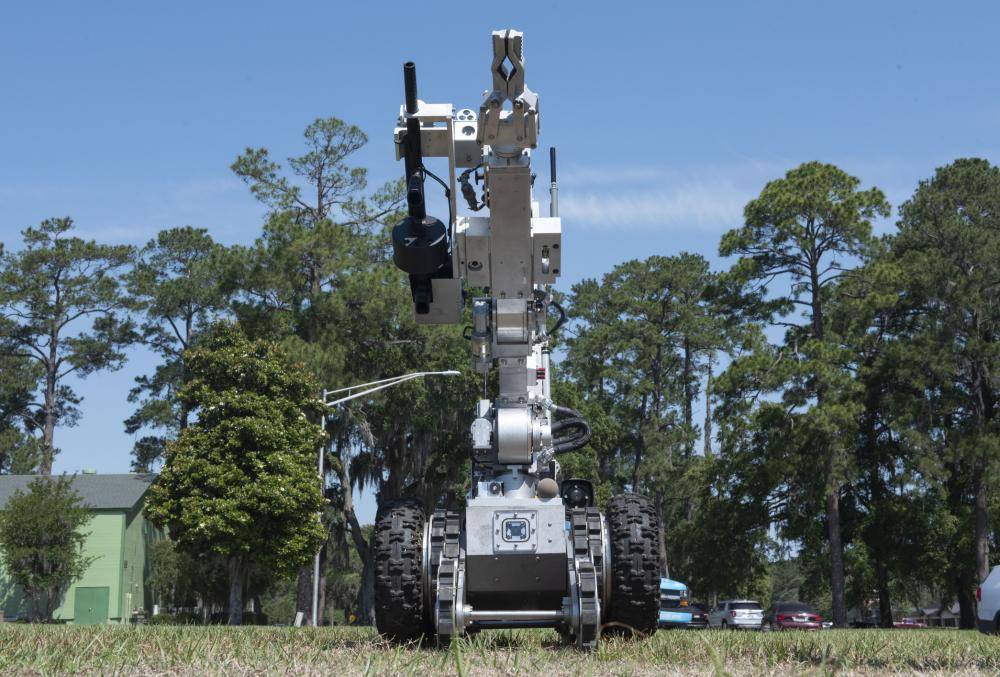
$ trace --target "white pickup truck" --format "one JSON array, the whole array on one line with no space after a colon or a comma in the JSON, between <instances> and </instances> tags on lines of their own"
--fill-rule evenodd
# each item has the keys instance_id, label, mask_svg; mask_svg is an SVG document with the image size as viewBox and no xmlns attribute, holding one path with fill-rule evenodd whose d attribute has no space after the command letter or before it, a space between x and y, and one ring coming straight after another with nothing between
<instances>
[{"instance_id":1,"label":"white pickup truck","mask_svg":"<svg viewBox=\"0 0 1000 677\"><path fill-rule=\"evenodd\" d=\"M993 567L989 575L976 591L978 603L978 627L981 632L993 634L1000 631L1000 565Z\"/></svg>"}]
</instances>

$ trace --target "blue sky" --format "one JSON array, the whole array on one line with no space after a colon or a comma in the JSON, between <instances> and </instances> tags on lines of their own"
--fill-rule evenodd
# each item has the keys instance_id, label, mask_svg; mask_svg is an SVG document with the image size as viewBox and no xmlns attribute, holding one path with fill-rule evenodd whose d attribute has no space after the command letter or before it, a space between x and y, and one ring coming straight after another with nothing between
<instances>
[{"instance_id":1,"label":"blue sky","mask_svg":"<svg viewBox=\"0 0 1000 677\"><path fill-rule=\"evenodd\" d=\"M227 168L246 145L267 146L280 158L298 153L302 129L316 117L336 116L363 127L372 139L357 161L370 169L373 185L397 176L390 131L402 97L400 62L416 60L421 98L476 108L489 83L490 30L511 27L524 31L528 86L541 95L542 145L559 147L564 242L563 287L631 258L696 250L722 266L716 255L720 233L739 223L741 208L766 182L807 159L832 162L885 191L895 208L934 168L964 155L1000 161L1000 81L995 39L1000 29L1000 4L917 2L596 3L570 2L475 3L179 2L9 3L0 11L0 241L16 249L20 230L50 216L73 215L81 234L106 241L142 244L162 228L188 224L205 227L223 243L249 242L259 232L263 211ZM85 398L79 427L58 430L56 471L126 471L132 442L120 423L131 411L124 397L136 376L154 365L149 355L137 348L125 369L76 384Z\"/></svg>"}]
</instances>

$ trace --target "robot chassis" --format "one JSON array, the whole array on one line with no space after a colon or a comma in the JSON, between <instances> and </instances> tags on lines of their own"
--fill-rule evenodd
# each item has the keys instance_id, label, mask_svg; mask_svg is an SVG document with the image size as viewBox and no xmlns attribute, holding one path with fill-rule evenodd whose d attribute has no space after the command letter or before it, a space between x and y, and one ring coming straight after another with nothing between
<instances>
[{"instance_id":1,"label":"robot chassis","mask_svg":"<svg viewBox=\"0 0 1000 677\"><path fill-rule=\"evenodd\" d=\"M540 122L538 96L525 86L522 33L509 30L493 32L492 87L477 112L417 100L415 64L404 64L405 101L395 133L397 158L404 160L409 215L392 230L394 261L408 275L418 324L460 324L463 319L466 289L473 290L471 340L473 370L483 375L484 391L472 427L472 482L464 512L437 510L427 517L418 502L405 499L383 506L376 521L376 625L384 637L399 643L436 637L439 643L486 628L552 627L582 649L593 649L603 627L648 634L655 631L658 617L660 565L656 516L647 499L631 494L612 498L606 517L594 505L593 487L586 480L561 480L557 454L581 448L590 438L590 428L579 413L551 402L549 339L566 318L549 291L560 272L561 244L554 148L551 152L550 216L542 216L532 194L531 149L536 148ZM427 176L443 186L449 209L448 224L426 214L424 187ZM457 216L456 172L470 211L488 208L490 216ZM423 164L423 157L448 158L447 182L432 174ZM488 399L488 374L497 362L499 390L494 400ZM560 319L548 329L549 308L559 311ZM471 182L482 182L482 200Z\"/></svg>"}]
</instances>

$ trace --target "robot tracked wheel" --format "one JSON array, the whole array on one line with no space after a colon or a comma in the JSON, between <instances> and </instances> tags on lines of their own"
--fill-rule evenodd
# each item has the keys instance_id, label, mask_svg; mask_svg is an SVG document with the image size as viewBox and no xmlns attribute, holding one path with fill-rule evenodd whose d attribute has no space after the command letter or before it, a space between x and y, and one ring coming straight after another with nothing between
<instances>
[{"instance_id":1,"label":"robot tracked wheel","mask_svg":"<svg viewBox=\"0 0 1000 677\"><path fill-rule=\"evenodd\" d=\"M478 401L472 428L471 488L463 511L436 510L427 518L421 504L407 500L390 502L380 511L375 528L376 624L383 637L402 644L436 637L438 643L489 628L549 627L583 650L594 649L604 626L643 637L656 630L659 598L659 528L650 501L635 495L613 497L606 517L595 505L594 489L587 480L568 480L560 486L559 454L582 449L590 441L591 429L582 413L552 402L550 340L567 318L550 291L560 274L562 247L555 169L555 149L550 150L550 203L548 216L542 216L532 191L531 151L536 148L540 126L539 97L526 86L523 34L506 29L492 33L491 87L478 109L426 103L418 98L414 63L404 64L405 98L394 134L398 158L404 161L408 216L392 229L393 262L408 274L416 320L422 324L461 324L466 290L474 290L470 339L473 371L482 377L483 398ZM448 208L447 223L426 213L425 183L428 176L443 187ZM425 167L426 158L445 158L449 169L442 179ZM456 183L471 211L487 210L487 216L458 215ZM495 371L498 388L490 394L489 375ZM482 183L481 198L471 183Z\"/></svg>"}]
</instances>

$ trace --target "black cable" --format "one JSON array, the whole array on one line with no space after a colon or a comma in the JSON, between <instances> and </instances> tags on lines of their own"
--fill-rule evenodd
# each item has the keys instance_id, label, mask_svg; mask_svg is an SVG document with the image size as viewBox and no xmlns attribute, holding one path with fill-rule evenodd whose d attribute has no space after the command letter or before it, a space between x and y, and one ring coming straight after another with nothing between
<instances>
[{"instance_id":1,"label":"black cable","mask_svg":"<svg viewBox=\"0 0 1000 677\"><path fill-rule=\"evenodd\" d=\"M579 428L588 426L583 418L575 417L573 418L563 419L552 424L551 429L552 435L555 436L564 429L571 428Z\"/></svg>"},{"instance_id":2,"label":"black cable","mask_svg":"<svg viewBox=\"0 0 1000 677\"><path fill-rule=\"evenodd\" d=\"M567 315L561 305L554 301L551 301L549 305L556 308L556 310L560 313L560 317L554 326L548 333L551 336L555 334L563 325L567 319Z\"/></svg>"},{"instance_id":3,"label":"black cable","mask_svg":"<svg viewBox=\"0 0 1000 677\"><path fill-rule=\"evenodd\" d=\"M474 167L467 169L460 175L458 180L461 185L461 190L464 197L470 210L475 211L479 211L486 206L485 196L482 203L479 203L475 190L469 181L469 177L471 173L482 167L482 162Z\"/></svg>"},{"instance_id":4,"label":"black cable","mask_svg":"<svg viewBox=\"0 0 1000 677\"><path fill-rule=\"evenodd\" d=\"M587 421L578 415L555 422L552 426L553 442L553 454L559 454L580 449L588 443L592 437L592 431ZM556 413L579 413L569 408L556 406ZM568 429L570 433L561 436L557 434Z\"/></svg>"},{"instance_id":5,"label":"black cable","mask_svg":"<svg viewBox=\"0 0 1000 677\"><path fill-rule=\"evenodd\" d=\"M449 230L454 220L454 215L452 210L452 206L450 190L447 184L441 179L425 167L421 166L420 171L429 176L439 183L443 188L448 205L449 213Z\"/></svg>"},{"instance_id":6,"label":"black cable","mask_svg":"<svg viewBox=\"0 0 1000 677\"><path fill-rule=\"evenodd\" d=\"M553 405L552 409L555 414L563 416L568 416L578 418L583 418L583 416L580 412L576 410L571 408L558 405Z\"/></svg>"},{"instance_id":7,"label":"black cable","mask_svg":"<svg viewBox=\"0 0 1000 677\"><path fill-rule=\"evenodd\" d=\"M584 422L584 427L581 433L571 438L554 440L553 453L556 455L580 449L588 443L592 436L590 427Z\"/></svg>"}]
</instances>

